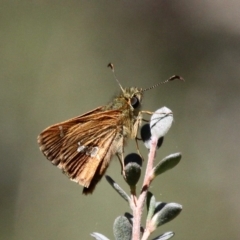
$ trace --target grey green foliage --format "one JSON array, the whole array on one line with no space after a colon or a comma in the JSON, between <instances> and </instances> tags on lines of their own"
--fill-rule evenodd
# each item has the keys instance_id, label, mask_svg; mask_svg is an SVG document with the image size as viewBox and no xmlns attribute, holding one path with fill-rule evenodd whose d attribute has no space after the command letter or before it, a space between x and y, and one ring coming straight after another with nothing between
<instances>
[{"instance_id":1,"label":"grey green foliage","mask_svg":"<svg viewBox=\"0 0 240 240\"><path fill-rule=\"evenodd\" d=\"M155 209L156 205L156 200L154 196L151 192L148 191L147 196L147 202L146 200L148 214L147 215L147 222L151 219L154 214Z\"/></svg>"},{"instance_id":2,"label":"grey green foliage","mask_svg":"<svg viewBox=\"0 0 240 240\"><path fill-rule=\"evenodd\" d=\"M122 198L128 202L130 202L130 198L124 190L109 176L107 175L105 176L110 185L115 189Z\"/></svg>"},{"instance_id":3,"label":"grey green foliage","mask_svg":"<svg viewBox=\"0 0 240 240\"><path fill-rule=\"evenodd\" d=\"M101 234L96 232L92 232L94 233L91 233L91 236L95 238L97 240L110 240L108 238Z\"/></svg>"},{"instance_id":4,"label":"grey green foliage","mask_svg":"<svg viewBox=\"0 0 240 240\"><path fill-rule=\"evenodd\" d=\"M141 175L141 166L134 162L132 163L128 163L125 167L125 171L126 179L125 179L128 184L130 187L135 186L136 186L137 183Z\"/></svg>"},{"instance_id":5,"label":"grey green foliage","mask_svg":"<svg viewBox=\"0 0 240 240\"><path fill-rule=\"evenodd\" d=\"M132 225L129 219L125 216L120 216L116 218L113 225L113 231L115 238L115 240L131 240L132 234Z\"/></svg>"},{"instance_id":6,"label":"grey green foliage","mask_svg":"<svg viewBox=\"0 0 240 240\"><path fill-rule=\"evenodd\" d=\"M157 237L151 240L167 240L173 237L174 235L174 233L172 232L167 232L163 234L162 234Z\"/></svg>"},{"instance_id":7,"label":"grey green foliage","mask_svg":"<svg viewBox=\"0 0 240 240\"><path fill-rule=\"evenodd\" d=\"M182 206L180 204L174 203L167 203L161 210L155 213L151 220L151 225L155 227L155 229L160 226L170 221L176 217L181 211L182 210Z\"/></svg>"},{"instance_id":8,"label":"grey green foliage","mask_svg":"<svg viewBox=\"0 0 240 240\"><path fill-rule=\"evenodd\" d=\"M174 167L180 162L181 158L181 153L174 153L169 155L163 159L155 166L153 170L154 172L154 177L163 173L167 171L168 170L172 169Z\"/></svg>"}]
</instances>

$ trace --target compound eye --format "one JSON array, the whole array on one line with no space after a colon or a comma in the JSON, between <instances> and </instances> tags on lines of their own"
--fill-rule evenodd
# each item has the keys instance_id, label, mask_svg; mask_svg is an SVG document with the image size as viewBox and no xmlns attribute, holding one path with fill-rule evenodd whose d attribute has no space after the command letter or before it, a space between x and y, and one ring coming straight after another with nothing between
<instances>
[{"instance_id":1,"label":"compound eye","mask_svg":"<svg viewBox=\"0 0 240 240\"><path fill-rule=\"evenodd\" d=\"M139 105L140 103L138 98L135 96L134 95L131 99L131 105L135 110Z\"/></svg>"}]
</instances>

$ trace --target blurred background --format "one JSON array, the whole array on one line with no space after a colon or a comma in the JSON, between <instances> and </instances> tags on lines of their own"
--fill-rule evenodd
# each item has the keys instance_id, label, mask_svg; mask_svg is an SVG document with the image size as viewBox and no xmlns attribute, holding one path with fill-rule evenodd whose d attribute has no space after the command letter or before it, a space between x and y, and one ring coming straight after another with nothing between
<instances>
[{"instance_id":1,"label":"blurred background","mask_svg":"<svg viewBox=\"0 0 240 240\"><path fill-rule=\"evenodd\" d=\"M41 154L36 139L38 134L49 125L80 115L98 106L106 104L120 91L114 79L111 70L106 67L109 62L114 63L117 76L124 87L135 86L146 88L177 74L185 78L185 83L177 81L166 84L145 93L143 105L143 109L152 111L163 106L170 108L174 113L174 123L157 155L157 162L168 154L181 151L184 156L179 165L161 176L153 182L151 190L159 201L176 202L183 205L183 211L176 219L158 229L152 237L167 231L175 231L175 239L213 240L240 239L239 223L240 219L240 165L239 128L240 116L239 111L240 93L240 1L180 1L174 0L146 1L1 1L0 16L0 118L1 150L0 187L0 239L33 240L50 239L91 239L89 234L96 231L105 234L109 239L113 239L112 226L114 219L130 209L103 178L92 196L82 196L82 187L70 181ZM118 160L114 157L107 173L115 179L125 190L129 191L120 174L120 166ZM126 154L137 150L133 140L128 142ZM148 155L142 143L140 147L144 156Z\"/></svg>"}]
</instances>

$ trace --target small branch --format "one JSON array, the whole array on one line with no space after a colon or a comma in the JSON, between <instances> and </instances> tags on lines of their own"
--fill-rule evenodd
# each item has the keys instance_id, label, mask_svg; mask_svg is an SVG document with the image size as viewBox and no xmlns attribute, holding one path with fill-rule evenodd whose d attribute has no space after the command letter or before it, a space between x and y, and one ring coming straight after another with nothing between
<instances>
[{"instance_id":1,"label":"small branch","mask_svg":"<svg viewBox=\"0 0 240 240\"><path fill-rule=\"evenodd\" d=\"M148 157L147 165L145 175L141 192L138 199L137 198L137 203L133 208L133 223L132 236L132 240L140 240L140 236L141 218L143 212L144 206L144 205L151 180L151 175L154 164L155 154L156 152L158 139L156 137L152 136L150 151ZM145 237L148 237L150 233L149 234L147 230L143 235L143 239L148 239Z\"/></svg>"},{"instance_id":2,"label":"small branch","mask_svg":"<svg viewBox=\"0 0 240 240\"><path fill-rule=\"evenodd\" d=\"M146 230L143 235L141 240L147 240L151 233L146 229Z\"/></svg>"},{"instance_id":3,"label":"small branch","mask_svg":"<svg viewBox=\"0 0 240 240\"><path fill-rule=\"evenodd\" d=\"M143 183L142 192L146 185L147 186L149 187L150 175L150 172L151 174L153 168L154 162L157 146L158 139L156 137L152 136L151 145L150 144L150 149L149 153L147 166L145 176Z\"/></svg>"}]
</instances>

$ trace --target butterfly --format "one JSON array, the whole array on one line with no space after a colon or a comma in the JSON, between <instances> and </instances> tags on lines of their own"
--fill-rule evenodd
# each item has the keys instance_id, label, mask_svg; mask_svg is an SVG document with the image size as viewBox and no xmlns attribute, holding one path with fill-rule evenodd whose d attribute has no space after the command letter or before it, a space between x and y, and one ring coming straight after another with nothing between
<instances>
[{"instance_id":1,"label":"butterfly","mask_svg":"<svg viewBox=\"0 0 240 240\"><path fill-rule=\"evenodd\" d=\"M134 87L124 89L115 77L121 89L121 93L113 99L110 103L105 106L101 106L84 114L60 123L55 124L42 131L38 137L38 142L40 149L46 158L59 168L73 181L83 186L83 195L91 194L106 171L113 156L117 155L121 163L122 170L124 169L123 165L124 153L124 145L129 138L136 139L137 133L142 120L141 103L144 92L157 86L162 83L168 82L177 79L183 80L180 76L174 75L167 80L147 89L143 89ZM114 71L113 65L109 64L108 66Z\"/></svg>"}]
</instances>

